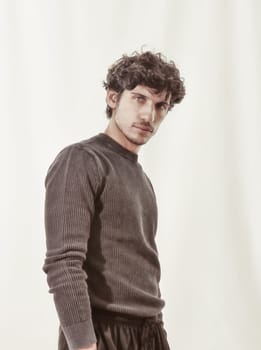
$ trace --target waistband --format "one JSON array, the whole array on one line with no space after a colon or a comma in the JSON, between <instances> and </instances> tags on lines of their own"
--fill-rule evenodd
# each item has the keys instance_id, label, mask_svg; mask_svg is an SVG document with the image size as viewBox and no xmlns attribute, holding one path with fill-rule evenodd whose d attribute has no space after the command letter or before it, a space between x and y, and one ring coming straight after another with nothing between
<instances>
[{"instance_id":1,"label":"waistband","mask_svg":"<svg viewBox=\"0 0 261 350\"><path fill-rule=\"evenodd\" d=\"M162 323L161 314L160 314L153 316L148 317L138 316L130 314L119 312L108 310L96 308L92 307L92 316L93 320L99 320L103 321L104 320L108 320L117 321L133 325L137 325L152 324Z\"/></svg>"}]
</instances>

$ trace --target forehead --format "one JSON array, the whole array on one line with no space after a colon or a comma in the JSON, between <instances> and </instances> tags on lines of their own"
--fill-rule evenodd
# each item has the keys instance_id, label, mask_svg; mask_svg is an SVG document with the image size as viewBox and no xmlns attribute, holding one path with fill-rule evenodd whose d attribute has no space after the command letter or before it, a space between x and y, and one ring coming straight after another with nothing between
<instances>
[{"instance_id":1,"label":"forehead","mask_svg":"<svg viewBox=\"0 0 261 350\"><path fill-rule=\"evenodd\" d=\"M133 89L128 91L131 93L135 93L143 95L157 102L162 101L168 101L170 98L170 96L167 96L167 92L168 91L164 90L159 93L158 94L157 90L143 85L138 85Z\"/></svg>"}]
</instances>

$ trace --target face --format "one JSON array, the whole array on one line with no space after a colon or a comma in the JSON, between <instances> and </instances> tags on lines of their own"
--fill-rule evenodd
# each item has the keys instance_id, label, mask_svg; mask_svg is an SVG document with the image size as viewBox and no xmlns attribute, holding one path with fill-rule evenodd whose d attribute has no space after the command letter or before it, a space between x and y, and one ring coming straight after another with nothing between
<instances>
[{"instance_id":1,"label":"face","mask_svg":"<svg viewBox=\"0 0 261 350\"><path fill-rule=\"evenodd\" d=\"M169 109L170 96L166 97L168 92L164 91L158 94L154 89L142 85L138 85L132 90L124 90L119 99L118 95L115 91L109 90L107 94L107 103L112 109L112 116L109 127L109 134L125 147L132 151L136 152L139 147L147 142L156 132L160 124L166 115Z\"/></svg>"}]
</instances>

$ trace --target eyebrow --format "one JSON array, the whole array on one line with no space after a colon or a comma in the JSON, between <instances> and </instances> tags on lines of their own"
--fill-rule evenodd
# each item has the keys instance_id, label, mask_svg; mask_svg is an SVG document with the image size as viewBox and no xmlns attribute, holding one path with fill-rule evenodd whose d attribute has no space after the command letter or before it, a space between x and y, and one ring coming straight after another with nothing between
<instances>
[{"instance_id":1,"label":"eyebrow","mask_svg":"<svg viewBox=\"0 0 261 350\"><path fill-rule=\"evenodd\" d=\"M150 98L149 97L143 94L135 92L131 92L132 95L138 95L146 98Z\"/></svg>"}]
</instances>

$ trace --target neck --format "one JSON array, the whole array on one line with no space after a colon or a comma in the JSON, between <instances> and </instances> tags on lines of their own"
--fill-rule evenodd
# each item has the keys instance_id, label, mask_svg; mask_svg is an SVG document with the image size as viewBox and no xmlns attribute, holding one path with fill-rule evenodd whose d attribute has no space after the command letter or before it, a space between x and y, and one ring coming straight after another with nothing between
<instances>
[{"instance_id":1,"label":"neck","mask_svg":"<svg viewBox=\"0 0 261 350\"><path fill-rule=\"evenodd\" d=\"M122 146L128 150L132 152L137 154L139 150L140 146L135 144L128 139L119 128L115 122L113 118L111 118L111 119L106 129L105 128L105 133L117 142Z\"/></svg>"}]
</instances>

